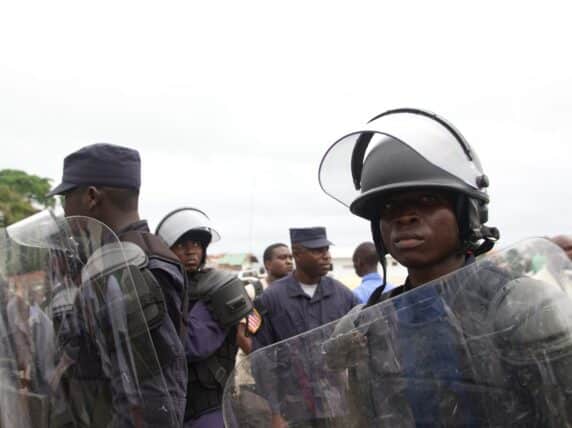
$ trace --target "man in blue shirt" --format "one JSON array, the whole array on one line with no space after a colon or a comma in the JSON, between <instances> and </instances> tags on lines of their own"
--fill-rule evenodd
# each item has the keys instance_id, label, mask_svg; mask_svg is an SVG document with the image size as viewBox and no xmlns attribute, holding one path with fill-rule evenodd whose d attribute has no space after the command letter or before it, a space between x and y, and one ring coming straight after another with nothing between
<instances>
[{"instance_id":1,"label":"man in blue shirt","mask_svg":"<svg viewBox=\"0 0 572 428\"><path fill-rule=\"evenodd\" d=\"M361 284L352 291L358 298L361 303L365 304L375 289L382 285L382 278L379 274L377 269L379 258L374 244L370 242L362 242L355 250L352 259L355 271L358 276L362 278ZM387 283L385 285L384 292L390 292L394 287L394 285Z\"/></svg>"}]
</instances>

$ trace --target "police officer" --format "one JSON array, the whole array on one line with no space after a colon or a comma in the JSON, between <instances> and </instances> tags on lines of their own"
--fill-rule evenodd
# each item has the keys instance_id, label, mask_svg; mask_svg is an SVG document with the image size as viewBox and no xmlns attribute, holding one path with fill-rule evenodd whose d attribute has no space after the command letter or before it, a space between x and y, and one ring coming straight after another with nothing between
<instances>
[{"instance_id":1,"label":"police officer","mask_svg":"<svg viewBox=\"0 0 572 428\"><path fill-rule=\"evenodd\" d=\"M184 303L186 292L186 282L178 259L159 238L150 233L146 221L140 219L138 211L138 197L141 179L139 154L136 150L116 145L99 143L87 146L67 156L64 160L62 183L52 190L49 195L62 195L65 216L84 216L99 220L115 232L120 240L134 244L144 253L143 258L149 261L144 267L152 274L136 284L140 301L145 302L151 301L158 307L148 308L148 313L165 314L160 320L155 320L155 325L150 332L160 366L155 369L143 361L142 366L149 370L141 370L142 378L135 380L140 384L143 405L140 409L118 409L118 400L112 395L107 403L91 403L92 408L101 413L104 408L113 407L113 421L124 420L129 413L133 413L131 421L124 424L142 424L151 427L180 426L184 415L187 381L187 369L184 349L181 336L184 325ZM94 367L95 354L80 350L76 357L84 361L90 360L89 367ZM117 391L124 379L110 378L111 391ZM160 299L152 298L148 293L159 283ZM86 379L95 374L89 371L99 369L82 369ZM146 354L140 357L145 360Z\"/></svg>"},{"instance_id":2,"label":"police officer","mask_svg":"<svg viewBox=\"0 0 572 428\"><path fill-rule=\"evenodd\" d=\"M572 346L569 324L572 308L567 296L534 280L514 277L510 271L485 263L476 270L465 270L459 281L453 279L433 282L434 286L424 285L441 277L473 263L476 256L488 252L499 237L498 230L487 226L488 182L476 154L464 138L449 122L431 113L416 109L397 109L377 115L363 129L344 136L328 150L320 166L320 183L326 193L349 207L353 213L370 221L373 237L382 261L387 252L408 269L408 277L404 284L384 294L384 284L371 295L368 306L383 301L388 303L347 317L339 324L338 332L349 329L348 337L327 351L336 357L351 343L357 347L366 346L369 364L351 369L350 381L363 426L565 426L571 423L570 360ZM367 316L378 313L377 321L365 328ZM361 339L353 328L361 325L365 336ZM339 176L349 174L351 178L344 183ZM332 346L344 334L332 339Z\"/></svg>"},{"instance_id":3,"label":"police officer","mask_svg":"<svg viewBox=\"0 0 572 428\"><path fill-rule=\"evenodd\" d=\"M262 325L253 338L253 349L258 349L292 337L337 319L349 312L358 302L357 298L350 290L337 280L327 275L331 266L329 247L332 243L328 240L325 227L312 227L310 228L291 228L290 233L292 252L295 263L295 270L281 279L274 281L270 287L264 291L257 304L263 318ZM280 413L291 413L287 407L299 407L310 412L287 422L305 426L303 421L309 417L322 418L325 410L299 397L299 401L291 401L280 404L273 398L276 393L285 394L298 389L300 383L312 383L308 380L320 375L319 368L302 367L293 362L293 372L280 370L277 377L283 381L275 385L281 391L268 391L269 400L273 411L273 426L281 426L284 422ZM266 373L259 373L254 366L255 377L260 379ZM294 354L283 358L297 358Z\"/></svg>"},{"instance_id":4,"label":"police officer","mask_svg":"<svg viewBox=\"0 0 572 428\"><path fill-rule=\"evenodd\" d=\"M189 282L189 294L190 298L188 326L185 339L185 344L189 371L188 392L185 416L185 428L204 428L224 427L221 407L223 390L228 376L233 369L238 348L236 339L238 322L248 314L252 308L242 282L236 277L225 272L206 268L207 249L211 242L219 241L220 235L212 226L208 217L200 210L193 208L180 208L166 215L158 225L156 232L172 250L184 265ZM229 307L235 307L235 311L229 312Z\"/></svg>"},{"instance_id":5,"label":"police officer","mask_svg":"<svg viewBox=\"0 0 572 428\"><path fill-rule=\"evenodd\" d=\"M263 324L259 331L254 335L253 346L257 349L291 337L339 318L344 315L354 306L358 303L357 299L348 288L334 278L327 276L331 265L329 246L333 244L327 239L325 227L313 227L311 228L291 228L290 233L292 252L295 262L295 270L281 279L274 281L272 286L265 290L260 299L260 305L263 309Z\"/></svg>"}]
</instances>

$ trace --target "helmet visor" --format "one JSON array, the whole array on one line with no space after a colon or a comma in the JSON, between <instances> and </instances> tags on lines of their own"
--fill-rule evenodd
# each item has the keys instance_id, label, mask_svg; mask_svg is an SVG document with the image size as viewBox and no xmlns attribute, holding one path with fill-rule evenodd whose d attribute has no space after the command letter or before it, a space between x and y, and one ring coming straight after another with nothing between
<instances>
[{"instance_id":1,"label":"helmet visor","mask_svg":"<svg viewBox=\"0 0 572 428\"><path fill-rule=\"evenodd\" d=\"M475 190L479 189L478 182L483 173L479 158L459 132L442 119L428 113L411 110L412 111L399 111L383 115L371 121L361 130L352 132L335 142L327 151L322 159L319 170L319 182L324 192L336 200L347 206L362 193L360 181L362 168L373 149L384 144L395 144L395 139L408 146L430 163L454 176Z\"/></svg>"}]
</instances>

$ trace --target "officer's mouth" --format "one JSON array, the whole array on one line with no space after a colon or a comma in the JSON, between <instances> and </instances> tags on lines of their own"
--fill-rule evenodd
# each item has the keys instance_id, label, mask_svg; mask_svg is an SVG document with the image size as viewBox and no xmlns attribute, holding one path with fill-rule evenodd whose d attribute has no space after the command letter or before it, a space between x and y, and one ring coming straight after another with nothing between
<instances>
[{"instance_id":1,"label":"officer's mouth","mask_svg":"<svg viewBox=\"0 0 572 428\"><path fill-rule=\"evenodd\" d=\"M414 234L402 234L396 236L393 241L394 245L397 249L403 250L407 250L416 248L422 245L425 241L420 235Z\"/></svg>"},{"instance_id":2,"label":"officer's mouth","mask_svg":"<svg viewBox=\"0 0 572 428\"><path fill-rule=\"evenodd\" d=\"M192 259L188 260L184 263L185 267L193 268L198 266L199 262L197 259Z\"/></svg>"}]
</instances>

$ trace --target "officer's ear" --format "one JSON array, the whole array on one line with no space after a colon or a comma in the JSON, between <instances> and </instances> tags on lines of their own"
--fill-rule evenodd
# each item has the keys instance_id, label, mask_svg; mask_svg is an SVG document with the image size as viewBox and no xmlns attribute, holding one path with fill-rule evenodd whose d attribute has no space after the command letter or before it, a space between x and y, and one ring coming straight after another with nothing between
<instances>
[{"instance_id":1,"label":"officer's ear","mask_svg":"<svg viewBox=\"0 0 572 428\"><path fill-rule=\"evenodd\" d=\"M90 211L92 211L96 208L100 206L103 199L103 192L95 186L89 186L86 192L87 206Z\"/></svg>"}]
</instances>

